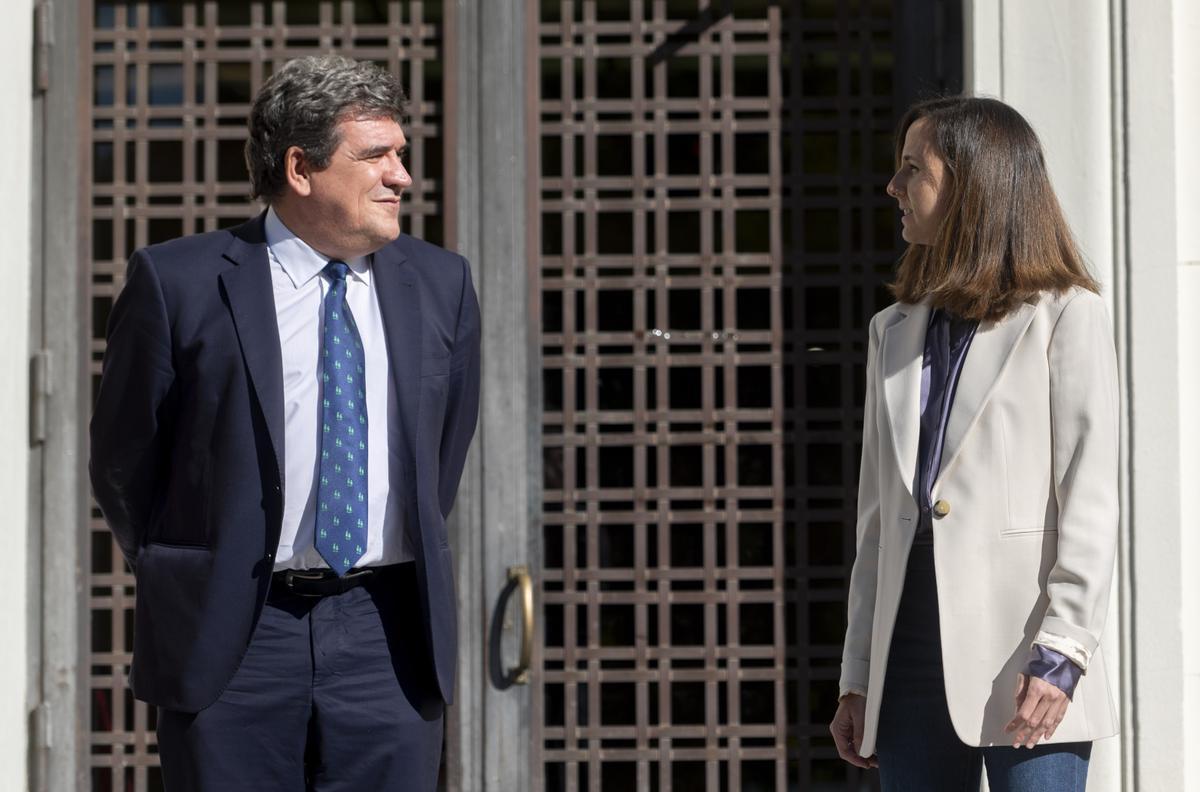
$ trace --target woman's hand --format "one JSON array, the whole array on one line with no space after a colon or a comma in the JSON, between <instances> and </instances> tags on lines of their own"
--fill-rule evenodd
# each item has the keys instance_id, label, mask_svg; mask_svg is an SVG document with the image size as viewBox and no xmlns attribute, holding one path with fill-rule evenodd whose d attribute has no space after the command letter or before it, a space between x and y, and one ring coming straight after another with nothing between
<instances>
[{"instance_id":1,"label":"woman's hand","mask_svg":"<svg viewBox=\"0 0 1200 792\"><path fill-rule=\"evenodd\" d=\"M1005 728L1006 732L1015 733L1013 748L1025 747L1032 748L1042 739L1050 739L1065 716L1070 700L1066 693L1054 685L1044 680L1020 673L1015 695L1017 713Z\"/></svg>"},{"instance_id":2,"label":"woman's hand","mask_svg":"<svg viewBox=\"0 0 1200 792\"><path fill-rule=\"evenodd\" d=\"M847 694L840 699L838 708L830 725L830 729L839 755L844 761L861 768L870 768L879 766L875 757L863 758L856 749L862 743L865 715L865 697L855 694Z\"/></svg>"}]
</instances>

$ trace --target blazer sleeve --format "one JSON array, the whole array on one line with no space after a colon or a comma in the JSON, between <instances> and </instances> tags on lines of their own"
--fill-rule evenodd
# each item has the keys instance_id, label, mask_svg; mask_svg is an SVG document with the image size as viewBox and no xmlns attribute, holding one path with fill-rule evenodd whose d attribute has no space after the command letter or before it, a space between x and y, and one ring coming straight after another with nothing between
<instances>
[{"instance_id":1,"label":"blazer sleeve","mask_svg":"<svg viewBox=\"0 0 1200 792\"><path fill-rule=\"evenodd\" d=\"M474 289L469 265L465 259L460 257L462 272L461 293L454 346L450 367L447 403L440 448L439 503L443 517L448 516L454 502L470 443L475 431L479 412L480 386L480 334L481 324L478 300Z\"/></svg>"},{"instance_id":2,"label":"blazer sleeve","mask_svg":"<svg viewBox=\"0 0 1200 792\"><path fill-rule=\"evenodd\" d=\"M148 527L161 471L163 409L174 380L170 325L161 285L147 251L136 251L128 266L125 285L110 314L102 373L90 427L91 450L89 471L95 498L126 559L132 567Z\"/></svg>"},{"instance_id":3,"label":"blazer sleeve","mask_svg":"<svg viewBox=\"0 0 1200 792\"><path fill-rule=\"evenodd\" d=\"M1064 654L1085 670L1098 645L1107 614L1118 537L1119 393L1115 348L1104 302L1092 292L1080 292L1068 302L1057 321L1048 350L1051 410L1053 474L1059 512L1057 558L1047 578L1048 609L1034 641Z\"/></svg>"},{"instance_id":4,"label":"blazer sleeve","mask_svg":"<svg viewBox=\"0 0 1200 792\"><path fill-rule=\"evenodd\" d=\"M866 694L867 690L878 571L880 530L879 439L877 415L877 359L879 340L877 318L871 321L866 371L866 391L863 415L863 435L858 494L856 532L856 557L852 568L848 597L848 625L844 644L839 689L839 697L848 693Z\"/></svg>"}]
</instances>

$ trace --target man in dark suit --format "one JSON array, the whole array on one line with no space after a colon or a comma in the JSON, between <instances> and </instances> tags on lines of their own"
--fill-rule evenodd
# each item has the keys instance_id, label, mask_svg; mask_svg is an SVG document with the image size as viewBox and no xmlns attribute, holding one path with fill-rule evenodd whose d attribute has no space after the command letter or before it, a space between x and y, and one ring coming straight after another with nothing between
<instances>
[{"instance_id":1,"label":"man in dark suit","mask_svg":"<svg viewBox=\"0 0 1200 792\"><path fill-rule=\"evenodd\" d=\"M445 703L451 700L456 659L456 610L445 519L454 499L478 413L480 315L467 264L461 257L399 233L400 195L412 183L404 165L404 94L395 77L372 65L330 56L293 60L265 83L253 106L246 152L254 194L269 203L267 212L239 227L170 241L136 251L111 317L102 379L91 427L91 477L97 500L138 582L132 691L158 708L158 745L169 790L432 790L436 787Z\"/></svg>"}]
</instances>

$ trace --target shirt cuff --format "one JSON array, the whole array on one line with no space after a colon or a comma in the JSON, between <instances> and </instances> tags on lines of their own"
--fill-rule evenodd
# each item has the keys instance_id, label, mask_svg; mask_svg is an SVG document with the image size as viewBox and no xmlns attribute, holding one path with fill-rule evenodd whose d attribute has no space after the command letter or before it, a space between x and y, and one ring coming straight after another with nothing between
<instances>
[{"instance_id":1,"label":"shirt cuff","mask_svg":"<svg viewBox=\"0 0 1200 792\"><path fill-rule=\"evenodd\" d=\"M1066 656L1041 644L1035 643L1031 648L1026 668L1027 675L1042 679L1063 691L1069 698L1073 699L1073 693L1084 670Z\"/></svg>"},{"instance_id":2,"label":"shirt cuff","mask_svg":"<svg viewBox=\"0 0 1200 792\"><path fill-rule=\"evenodd\" d=\"M1085 672L1090 662L1091 652L1076 640L1062 635L1043 631L1038 632L1033 640L1033 644L1043 646L1065 656Z\"/></svg>"},{"instance_id":3,"label":"shirt cuff","mask_svg":"<svg viewBox=\"0 0 1200 792\"><path fill-rule=\"evenodd\" d=\"M866 690L858 687L859 686L848 686L840 689L838 701L840 701L849 695L858 695L865 698L867 694Z\"/></svg>"}]
</instances>

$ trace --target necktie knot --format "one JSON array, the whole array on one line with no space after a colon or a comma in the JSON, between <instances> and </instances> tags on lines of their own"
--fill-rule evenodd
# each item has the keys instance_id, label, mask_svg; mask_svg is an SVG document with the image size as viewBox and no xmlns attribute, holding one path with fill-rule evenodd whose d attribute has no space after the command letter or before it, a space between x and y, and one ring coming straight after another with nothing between
<instances>
[{"instance_id":1,"label":"necktie knot","mask_svg":"<svg viewBox=\"0 0 1200 792\"><path fill-rule=\"evenodd\" d=\"M338 260L331 260L326 266L324 270L327 275L335 282L344 281L349 273L349 267L345 262Z\"/></svg>"}]
</instances>

